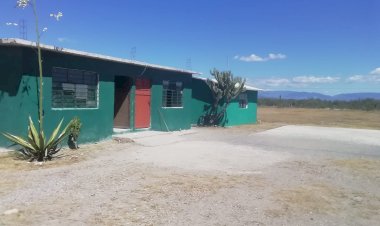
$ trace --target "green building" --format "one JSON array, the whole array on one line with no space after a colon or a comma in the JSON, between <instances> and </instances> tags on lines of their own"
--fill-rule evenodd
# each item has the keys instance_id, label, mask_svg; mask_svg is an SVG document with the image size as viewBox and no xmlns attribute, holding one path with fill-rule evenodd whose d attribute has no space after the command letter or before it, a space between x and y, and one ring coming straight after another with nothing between
<instances>
[{"instance_id":1,"label":"green building","mask_svg":"<svg viewBox=\"0 0 380 226\"><path fill-rule=\"evenodd\" d=\"M41 45L43 61L43 79L45 131L48 135L63 117L67 123L74 115L79 117L83 124L80 137L80 142L91 142L109 138L116 132L124 132L147 129L162 131L168 131L190 129L192 124L196 124L201 116L206 105L211 103L211 93L204 80L193 76L196 72L90 53L45 45ZM29 41L17 39L0 39L0 132L7 132L18 135L26 135L29 115L36 123L38 116L38 66L36 52L36 44ZM230 126L256 122L257 89L247 87L247 92L231 104L227 111L228 119L226 125ZM0 135L0 147L7 147L12 144Z\"/></svg>"},{"instance_id":2,"label":"green building","mask_svg":"<svg viewBox=\"0 0 380 226\"><path fill-rule=\"evenodd\" d=\"M259 89L246 85L245 88L245 92L241 93L238 97L229 104L226 114L222 123L223 126L233 126L247 124L252 124L256 123L257 119L257 98ZM192 81L192 112L191 123L194 125L199 125L201 122L203 116L207 114L213 101L212 93L208 86L206 82L207 79L196 76L193 76Z\"/></svg>"}]
</instances>

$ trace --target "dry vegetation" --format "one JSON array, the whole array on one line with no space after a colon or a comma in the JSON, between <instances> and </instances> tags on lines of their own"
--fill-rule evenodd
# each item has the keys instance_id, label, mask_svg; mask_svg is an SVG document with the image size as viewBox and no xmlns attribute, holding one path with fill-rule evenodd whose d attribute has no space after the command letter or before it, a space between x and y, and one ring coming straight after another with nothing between
<instances>
[{"instance_id":1,"label":"dry vegetation","mask_svg":"<svg viewBox=\"0 0 380 226\"><path fill-rule=\"evenodd\" d=\"M72 150L68 148L63 148L53 159L53 161L49 161L42 163L33 162L29 162L25 160L19 155L15 152L8 152L0 153L0 171L26 171L47 168L57 167L69 165L90 159L97 156L102 155L106 155L106 151L124 147L127 143L131 143L123 140L110 140L97 143L81 145L79 150Z\"/></svg>"},{"instance_id":2,"label":"dry vegetation","mask_svg":"<svg viewBox=\"0 0 380 226\"><path fill-rule=\"evenodd\" d=\"M365 219L369 219L377 215L380 208L378 205L380 198L363 192L354 192L327 184L322 183L320 184L315 184L303 185L288 189L284 189L277 191L273 194L276 199L277 203L281 204L280 208L266 210L266 214L272 217L277 217L301 214L312 214L312 213L328 215L338 215L350 212Z\"/></svg>"},{"instance_id":3,"label":"dry vegetation","mask_svg":"<svg viewBox=\"0 0 380 226\"><path fill-rule=\"evenodd\" d=\"M332 160L332 163L338 167L350 171L350 173L354 174L354 175L371 177L375 180L378 180L380 183L380 159L357 158L351 158L349 159L344 159Z\"/></svg>"},{"instance_id":4,"label":"dry vegetation","mask_svg":"<svg viewBox=\"0 0 380 226\"><path fill-rule=\"evenodd\" d=\"M342 127L357 128L376 129L380 129L380 111L370 111L348 110L317 109L291 108L260 107L258 109L258 121L262 123L267 123L281 125L281 124L306 125L314 125L323 126Z\"/></svg>"}]
</instances>

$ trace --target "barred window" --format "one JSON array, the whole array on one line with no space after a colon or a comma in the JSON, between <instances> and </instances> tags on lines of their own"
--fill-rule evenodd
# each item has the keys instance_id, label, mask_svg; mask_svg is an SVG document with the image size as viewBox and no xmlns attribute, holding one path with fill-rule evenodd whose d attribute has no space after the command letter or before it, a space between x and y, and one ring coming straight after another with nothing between
<instances>
[{"instance_id":1,"label":"barred window","mask_svg":"<svg viewBox=\"0 0 380 226\"><path fill-rule=\"evenodd\" d=\"M182 107L182 97L183 93L182 86L182 82L175 82L167 81L163 81L163 102L162 100L163 105L161 106L166 107Z\"/></svg>"},{"instance_id":2,"label":"barred window","mask_svg":"<svg viewBox=\"0 0 380 226\"><path fill-rule=\"evenodd\" d=\"M248 101L247 94L245 93L243 93L239 95L239 107L242 108L248 108Z\"/></svg>"},{"instance_id":3,"label":"barred window","mask_svg":"<svg viewBox=\"0 0 380 226\"><path fill-rule=\"evenodd\" d=\"M54 67L52 73L52 108L97 108L98 98L98 74L95 72L86 71L82 70L70 69Z\"/></svg>"}]
</instances>

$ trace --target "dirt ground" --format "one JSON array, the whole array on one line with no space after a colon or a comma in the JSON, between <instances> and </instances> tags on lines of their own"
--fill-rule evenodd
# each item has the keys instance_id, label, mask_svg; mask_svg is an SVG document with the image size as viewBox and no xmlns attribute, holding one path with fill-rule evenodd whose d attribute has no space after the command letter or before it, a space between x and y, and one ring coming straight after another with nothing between
<instances>
[{"instance_id":1,"label":"dirt ground","mask_svg":"<svg viewBox=\"0 0 380 226\"><path fill-rule=\"evenodd\" d=\"M0 225L377 225L380 220L380 146L380 131L372 130L332 128L309 126L283 126L282 122L263 122L257 125L228 128L197 128L187 132L180 132L136 137L134 143L123 143L123 139L82 146L79 151L64 150L59 159L41 165L15 160L4 152L0 157ZM6 215L1 213L17 208L17 213Z\"/></svg>"}]
</instances>

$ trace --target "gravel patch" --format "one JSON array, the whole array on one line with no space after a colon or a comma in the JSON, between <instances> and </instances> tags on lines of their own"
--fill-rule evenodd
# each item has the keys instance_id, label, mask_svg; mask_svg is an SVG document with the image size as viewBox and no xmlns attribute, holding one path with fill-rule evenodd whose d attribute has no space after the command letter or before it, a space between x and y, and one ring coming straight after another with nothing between
<instances>
[{"instance_id":1,"label":"gravel patch","mask_svg":"<svg viewBox=\"0 0 380 226\"><path fill-rule=\"evenodd\" d=\"M190 133L171 133L144 137L140 133L134 143L110 142L87 146L86 159L77 159L69 164L61 164L44 166L32 165L23 170L21 166L14 170L10 169L4 170L0 179L0 225L377 225L380 220L380 193L379 189L380 183L380 146L374 139L378 131L349 130L314 127L282 127L264 132L254 133L245 128L237 129L199 128Z\"/></svg>"}]
</instances>

